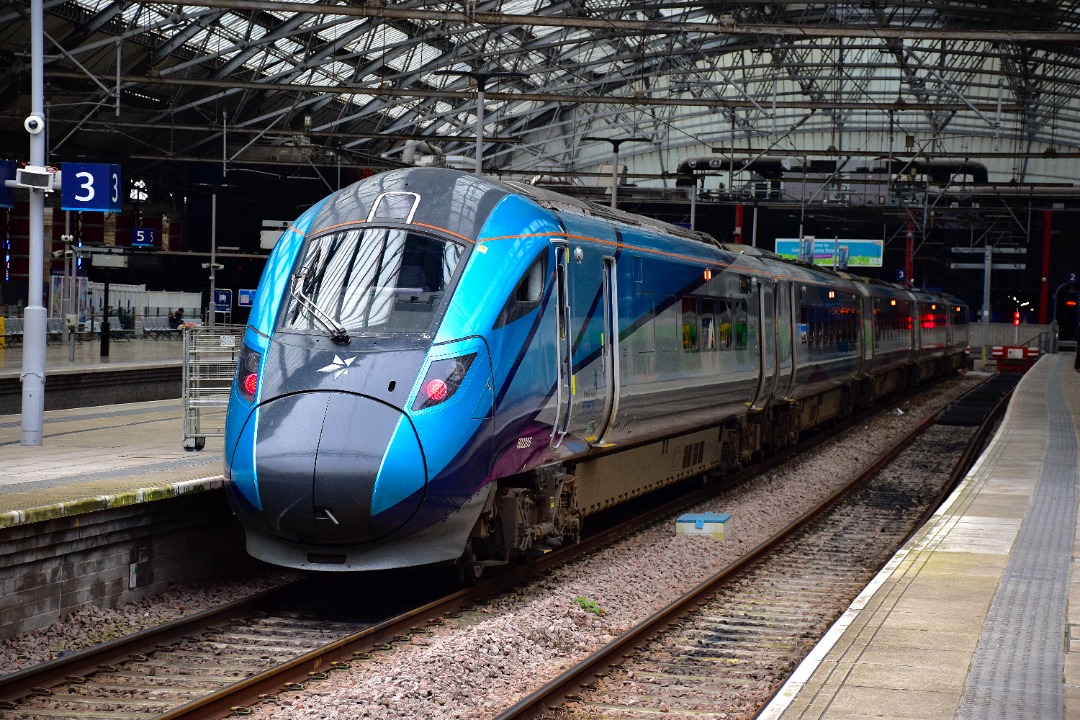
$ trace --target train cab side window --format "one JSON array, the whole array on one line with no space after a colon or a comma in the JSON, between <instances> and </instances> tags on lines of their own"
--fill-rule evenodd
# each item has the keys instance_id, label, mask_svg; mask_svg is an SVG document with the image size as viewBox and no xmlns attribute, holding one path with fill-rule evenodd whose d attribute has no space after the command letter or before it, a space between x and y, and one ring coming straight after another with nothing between
<instances>
[{"instance_id":1,"label":"train cab side window","mask_svg":"<svg viewBox=\"0 0 1080 720\"><path fill-rule=\"evenodd\" d=\"M533 310L539 307L543 299L547 275L547 265L548 249L545 248L529 266L517 284L500 312L492 329L497 329L525 316Z\"/></svg>"}]
</instances>

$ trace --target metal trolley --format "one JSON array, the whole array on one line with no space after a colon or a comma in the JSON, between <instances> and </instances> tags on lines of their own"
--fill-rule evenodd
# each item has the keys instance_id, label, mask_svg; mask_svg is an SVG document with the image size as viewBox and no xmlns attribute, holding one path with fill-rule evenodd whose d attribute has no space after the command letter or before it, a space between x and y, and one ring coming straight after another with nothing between
<instances>
[{"instance_id":1,"label":"metal trolley","mask_svg":"<svg viewBox=\"0 0 1080 720\"><path fill-rule=\"evenodd\" d=\"M182 376L183 420L183 447L187 450L203 450L206 437L223 437L228 400L242 345L244 326L228 325L217 325L213 327L201 326L186 328L183 332L183 372Z\"/></svg>"}]
</instances>

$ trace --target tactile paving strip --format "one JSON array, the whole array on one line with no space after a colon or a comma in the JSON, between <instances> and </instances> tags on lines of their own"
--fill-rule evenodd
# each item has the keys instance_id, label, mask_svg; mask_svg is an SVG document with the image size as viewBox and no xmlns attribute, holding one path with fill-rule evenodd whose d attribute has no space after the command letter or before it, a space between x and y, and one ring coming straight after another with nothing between
<instances>
[{"instance_id":1,"label":"tactile paving strip","mask_svg":"<svg viewBox=\"0 0 1080 720\"><path fill-rule=\"evenodd\" d=\"M994 597L971 666L956 717L960 720L1024 719L1051 720L1064 717L1064 632L1070 560L1076 518L1078 448L1072 418L1061 392L1061 374L1068 363L1057 363L1048 377L1047 404L1049 419L1049 436L1041 473L1027 514Z\"/></svg>"}]
</instances>

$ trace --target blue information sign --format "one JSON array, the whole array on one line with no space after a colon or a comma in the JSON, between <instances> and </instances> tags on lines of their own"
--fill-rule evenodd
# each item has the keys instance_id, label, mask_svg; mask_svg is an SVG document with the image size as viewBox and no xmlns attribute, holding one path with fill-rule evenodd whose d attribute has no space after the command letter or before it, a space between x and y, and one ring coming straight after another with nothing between
<instances>
[{"instance_id":1,"label":"blue information sign","mask_svg":"<svg viewBox=\"0 0 1080 720\"><path fill-rule=\"evenodd\" d=\"M214 298L214 303L217 311L222 312L230 312L232 305L232 289L215 289Z\"/></svg>"},{"instance_id":2,"label":"blue information sign","mask_svg":"<svg viewBox=\"0 0 1080 720\"><path fill-rule=\"evenodd\" d=\"M61 163L61 209L74 211L119 212L121 208L121 165L93 163Z\"/></svg>"},{"instance_id":3,"label":"blue information sign","mask_svg":"<svg viewBox=\"0 0 1080 720\"><path fill-rule=\"evenodd\" d=\"M15 163L11 161L0 160L0 207L14 208L14 188L6 187L5 181L15 179Z\"/></svg>"},{"instance_id":4,"label":"blue information sign","mask_svg":"<svg viewBox=\"0 0 1080 720\"><path fill-rule=\"evenodd\" d=\"M864 239L819 239L807 237L800 239L779 238L775 240L775 253L787 259L798 259L804 262L811 262L815 265L829 267L882 267L883 241Z\"/></svg>"},{"instance_id":5,"label":"blue information sign","mask_svg":"<svg viewBox=\"0 0 1080 720\"><path fill-rule=\"evenodd\" d=\"M238 306L243 307L251 307L256 293L256 289L239 289L238 294Z\"/></svg>"},{"instance_id":6,"label":"blue information sign","mask_svg":"<svg viewBox=\"0 0 1080 720\"><path fill-rule=\"evenodd\" d=\"M154 228L140 227L132 228L131 247L155 247L157 244L157 232Z\"/></svg>"}]
</instances>

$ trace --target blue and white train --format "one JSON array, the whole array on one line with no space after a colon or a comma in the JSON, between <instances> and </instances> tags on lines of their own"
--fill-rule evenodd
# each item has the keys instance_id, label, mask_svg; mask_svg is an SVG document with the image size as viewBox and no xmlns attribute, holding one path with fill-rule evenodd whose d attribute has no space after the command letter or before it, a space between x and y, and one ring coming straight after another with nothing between
<instances>
[{"instance_id":1,"label":"blue and white train","mask_svg":"<svg viewBox=\"0 0 1080 720\"><path fill-rule=\"evenodd\" d=\"M417 168L380 173L335 193L306 212L283 234L267 263L250 317L228 411L225 460L230 502L245 527L249 554L273 564L311 570L344 571L383 569L459 560L471 574L577 539L586 516L703 471L730 469L795 441L801 432L967 364L967 308L958 299L820 270L741 245L721 245L706 235L538 189L443 169Z\"/></svg>"}]
</instances>

